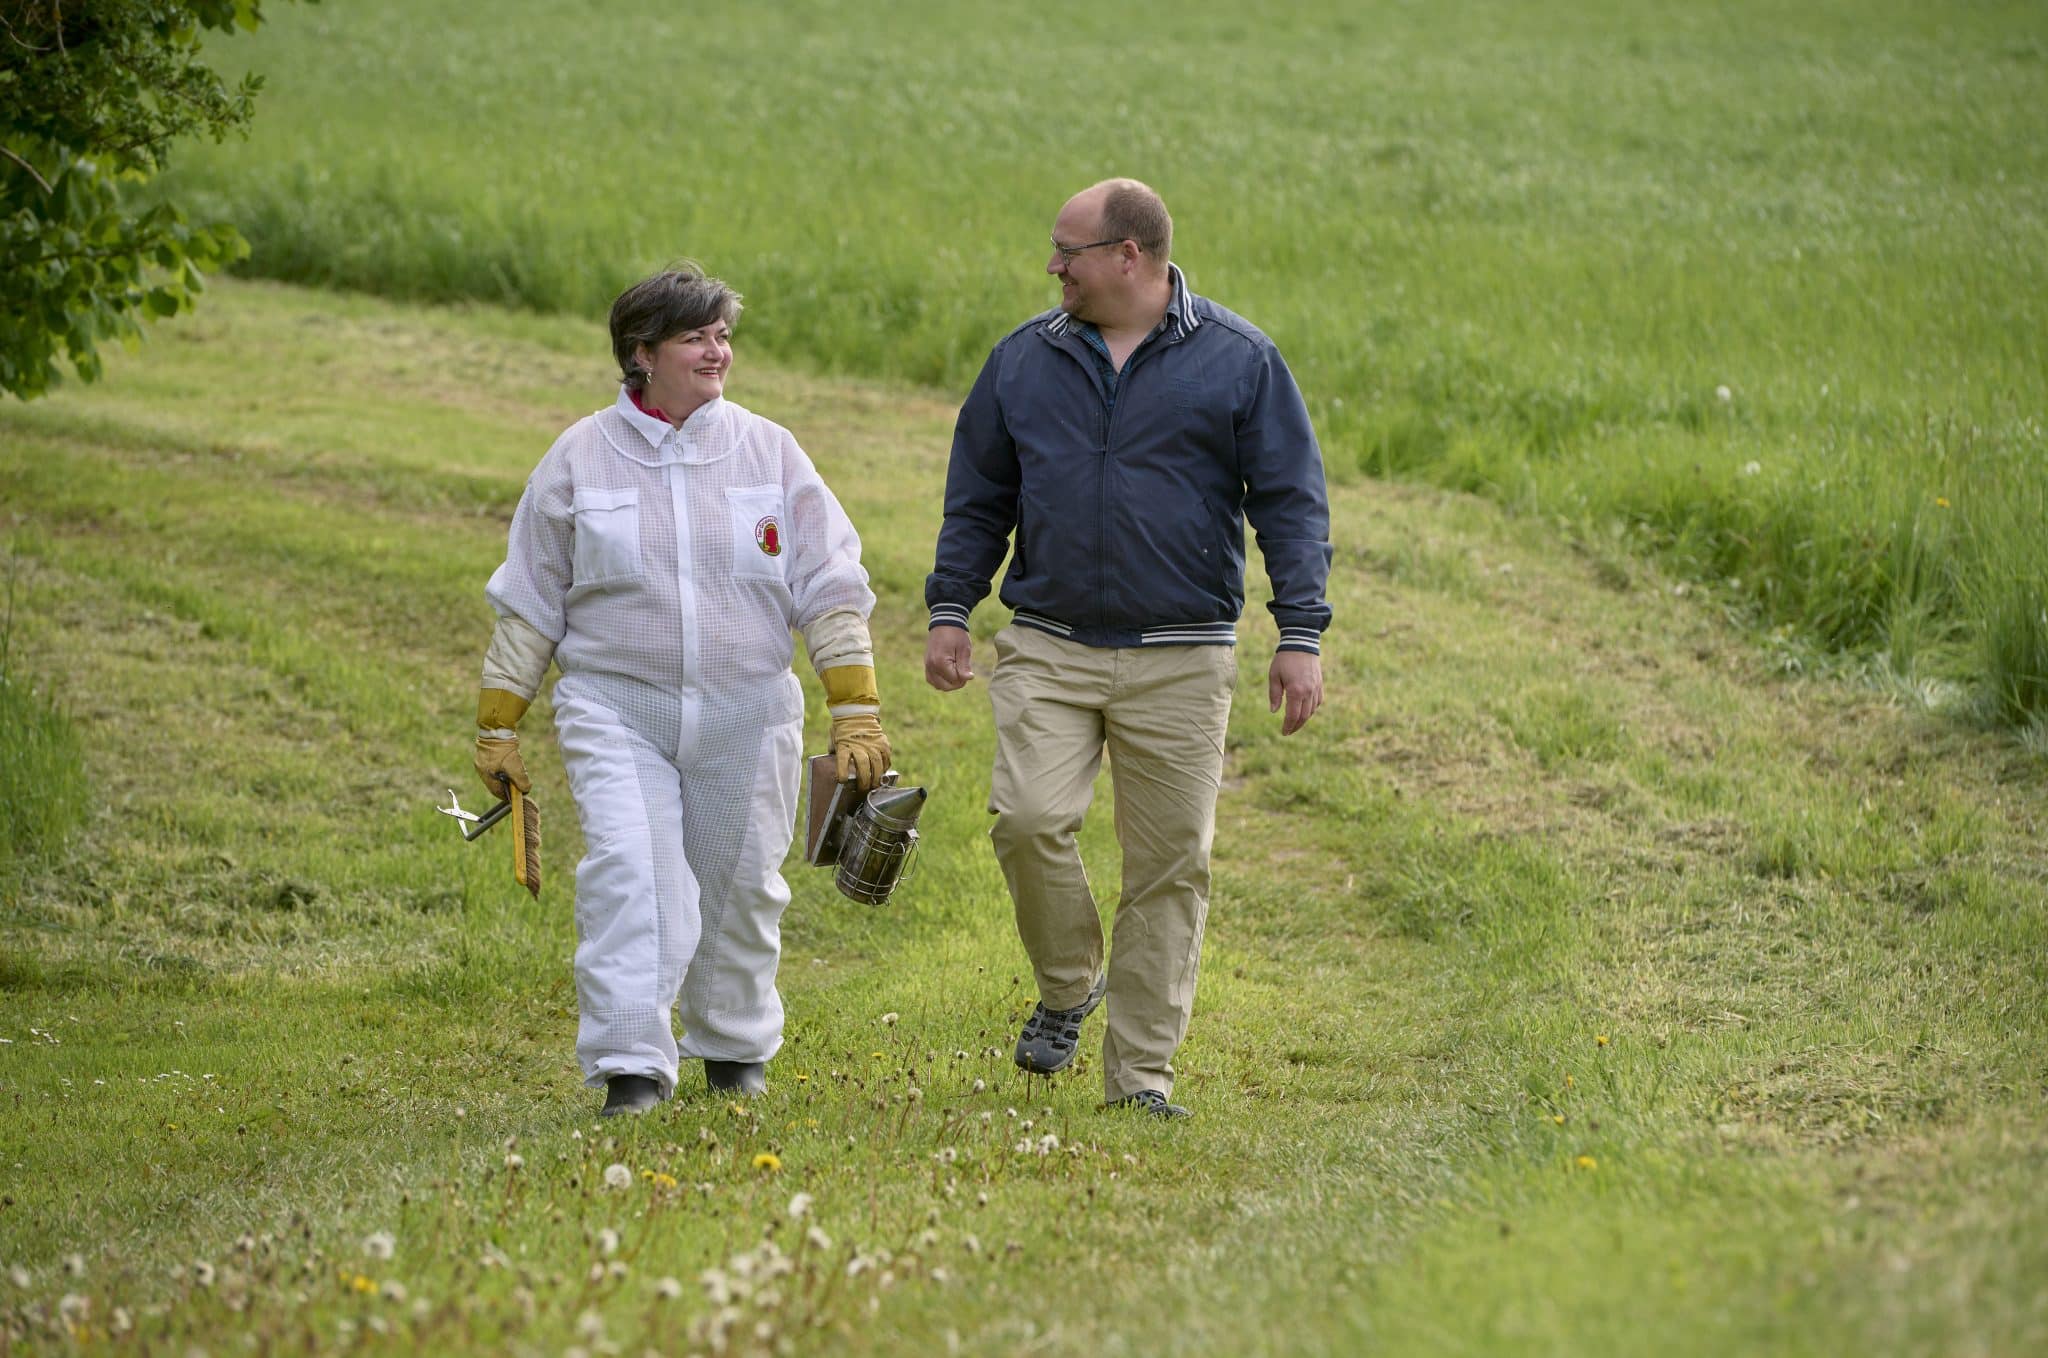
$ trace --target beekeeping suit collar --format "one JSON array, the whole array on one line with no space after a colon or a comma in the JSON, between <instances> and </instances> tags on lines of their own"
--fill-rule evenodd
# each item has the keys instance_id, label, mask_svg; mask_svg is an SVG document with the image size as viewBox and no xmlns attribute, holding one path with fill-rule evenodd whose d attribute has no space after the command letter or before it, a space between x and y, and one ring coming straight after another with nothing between
<instances>
[{"instance_id":1,"label":"beekeeping suit collar","mask_svg":"<svg viewBox=\"0 0 2048 1358\"><path fill-rule=\"evenodd\" d=\"M679 428L640 409L623 383L613 409L617 422L599 420L608 442L621 454L646 466L658 467L674 463L705 463L724 457L736 447L729 405L720 397L707 402L691 414Z\"/></svg>"}]
</instances>

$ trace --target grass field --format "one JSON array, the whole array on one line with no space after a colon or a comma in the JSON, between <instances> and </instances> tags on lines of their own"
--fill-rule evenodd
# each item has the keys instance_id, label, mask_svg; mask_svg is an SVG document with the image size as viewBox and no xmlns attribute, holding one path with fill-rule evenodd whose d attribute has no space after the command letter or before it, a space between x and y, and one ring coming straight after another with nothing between
<instances>
[{"instance_id":1,"label":"grass field","mask_svg":"<svg viewBox=\"0 0 2048 1358\"><path fill-rule=\"evenodd\" d=\"M501 844L464 846L430 805L465 775L486 578L526 471L560 426L609 397L602 336L591 324L481 309L434 310L251 284L225 286L95 387L0 411L0 523L16 600L8 666L70 714L92 799L82 830L10 886L0 916L0 1352L869 1353L1738 1353L2029 1354L2048 1346L2047 852L2042 751L1938 717L1879 688L1809 673L1624 543L1577 538L1464 493L1355 480L1336 488L1330 705L1286 742L1259 702L1271 623L1248 614L1201 1003L1179 1067L1194 1122L1164 1127L1101 1114L1093 1055L1059 1081L1026 1081L1006 1057L1030 993L984 828L989 716L980 690L939 696L917 680L927 566L952 405L917 388L807 376L743 349L732 395L794 428L864 529L887 715L907 775L933 788L921 874L884 910L856 909L799 866L785 934L790 1037L767 1096L738 1106L693 1090L631 1127L600 1126L574 1068L568 873L579 849L544 706L528 721L552 878L538 903L510 884ZM1117 889L1104 816L1084 838L1100 892Z\"/></svg>"},{"instance_id":2,"label":"grass field","mask_svg":"<svg viewBox=\"0 0 2048 1358\"><path fill-rule=\"evenodd\" d=\"M276 9L266 30L218 49L271 78L251 140L186 156L177 186L245 227L264 275L418 299L478 299L594 317L626 279L683 252L705 260L748 293L753 350L808 368L928 384L957 397L997 334L1048 303L1043 234L1063 197L1099 175L1133 172L1163 190L1179 221L1177 254L1197 286L1266 327L1295 363L1340 480L1362 469L1485 494L1585 539L1650 549L1769 628L1783 625L1947 710L2022 726L2048 712L2048 19L2033 0L1939 5L1883 0L1428 5L1319 0L1263 10L1200 0L1139 25L1122 10L1017 11L916 0L875 9L811 0L709 16L650 10L611 17L546 2L353 1Z\"/></svg>"}]
</instances>

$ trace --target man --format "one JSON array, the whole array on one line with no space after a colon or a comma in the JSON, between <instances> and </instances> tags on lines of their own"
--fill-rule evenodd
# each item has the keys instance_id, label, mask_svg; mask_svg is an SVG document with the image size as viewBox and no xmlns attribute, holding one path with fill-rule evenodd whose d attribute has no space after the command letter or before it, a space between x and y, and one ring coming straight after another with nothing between
<instances>
[{"instance_id":1,"label":"man","mask_svg":"<svg viewBox=\"0 0 2048 1358\"><path fill-rule=\"evenodd\" d=\"M1252 521L1272 584L1279 641L1269 674L1269 703L1291 736L1322 703L1319 639L1332 614L1323 597L1331 558L1321 459L1300 393L1274 345L1250 323L1191 291L1170 258L1171 220L1157 193L1132 179L1111 179L1070 198L1055 219L1046 271L1061 282L1060 305L1015 329L995 347L958 416L934 571L928 578L927 682L949 692L973 678L967 621L1008 546L1012 554L999 596L1015 617L994 640L998 665L989 687L998 738L991 789L992 835L1040 993L1015 1050L1020 1067L1051 1074L1072 1063L1086 1016L1109 999L1102 1071L1108 1104L1174 1118L1172 1061L1191 1014L1208 900L1209 860L1235 669L1235 625L1243 604L1243 521ZM1074 843L1107 745L1124 873L1108 970L1098 912Z\"/></svg>"}]
</instances>

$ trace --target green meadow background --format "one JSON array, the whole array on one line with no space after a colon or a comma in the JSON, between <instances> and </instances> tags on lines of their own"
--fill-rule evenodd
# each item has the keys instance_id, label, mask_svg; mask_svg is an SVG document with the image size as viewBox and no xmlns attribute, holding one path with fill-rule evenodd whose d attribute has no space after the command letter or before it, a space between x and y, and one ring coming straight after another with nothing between
<instances>
[{"instance_id":1,"label":"green meadow background","mask_svg":"<svg viewBox=\"0 0 2048 1358\"><path fill-rule=\"evenodd\" d=\"M632 277L686 253L735 281L750 298L749 349L818 370L964 389L996 335L1047 304L1044 232L1063 197L1098 176L1133 173L1159 188L1177 215L1177 255L1196 286L1265 327L1297 368L1337 478L1366 470L1483 492L1587 535L1615 533L1658 549L1749 611L1997 720L2027 722L2048 704L2048 15L2038 3L1521 3L1082 6L1043 12L925 0L878 6L799 1L707 14L656 6L614 13L542 0L479 5L356 0L278 12L263 32L219 49L271 79L250 140L185 157L175 185L244 227L263 275L426 300L476 299L592 316Z\"/></svg>"},{"instance_id":2,"label":"green meadow background","mask_svg":"<svg viewBox=\"0 0 2048 1358\"><path fill-rule=\"evenodd\" d=\"M242 225L253 259L93 384L0 415L0 1353L915 1354L2035 1354L2048 1348L2048 554L2044 489L2048 12L2033 4L1180 5L1167 10L769 4L721 11L325 0L214 49L269 78L249 140L184 150L169 189ZM1136 173L1168 196L1190 279L1273 334L1296 368L1325 440L1336 552L1326 708L1287 740L1261 700L1274 632L1252 570L1200 998L1175 1091L1197 1117L1168 1126L1103 1112L1092 1025L1072 1074L1028 1080L1008 1060L1032 993L986 834L987 698L922 684L922 604L955 404L994 337L1051 301L1043 234L1066 194L1109 173ZM731 395L794 430L862 528L885 713L905 776L932 789L918 873L884 909L856 908L795 864L781 978L791 1026L761 1099L714 1099L687 1069L676 1099L631 1124L600 1123L572 1059L575 823L544 698L524 725L547 830L543 897L516 889L499 836L467 846L430 807L467 773L487 579L527 473L557 432L614 391L600 314L619 284L680 254L701 259L748 294ZM1120 886L1105 779L1081 846L1107 914ZM990 602L972 620L983 656L1005 613Z\"/></svg>"}]
</instances>

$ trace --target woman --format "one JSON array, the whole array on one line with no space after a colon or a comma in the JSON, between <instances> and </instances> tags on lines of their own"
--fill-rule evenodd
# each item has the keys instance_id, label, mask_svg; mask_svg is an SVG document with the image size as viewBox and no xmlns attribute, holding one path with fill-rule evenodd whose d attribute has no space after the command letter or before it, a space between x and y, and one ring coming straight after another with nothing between
<instances>
[{"instance_id":1,"label":"woman","mask_svg":"<svg viewBox=\"0 0 2048 1358\"><path fill-rule=\"evenodd\" d=\"M643 1113L674 1091L680 1055L703 1060L712 1089L757 1094L782 1037L783 1009L775 987L781 914L790 896L778 869L791 840L801 755L803 695L792 669L792 628L800 631L826 691L839 774L872 788L891 761L880 721L867 619L874 603L852 525L789 431L723 399L740 296L687 263L634 284L613 302L609 329L624 381L614 405L575 423L538 464L514 513L506 557L485 591L499 619L483 665L476 766L487 788L502 798L506 782L529 787L514 731L553 659L562 672L553 697L559 742L587 847L577 873L578 1057L588 1084L607 1084L603 1116ZM684 1034L679 1053L670 1014L680 999Z\"/></svg>"}]
</instances>

